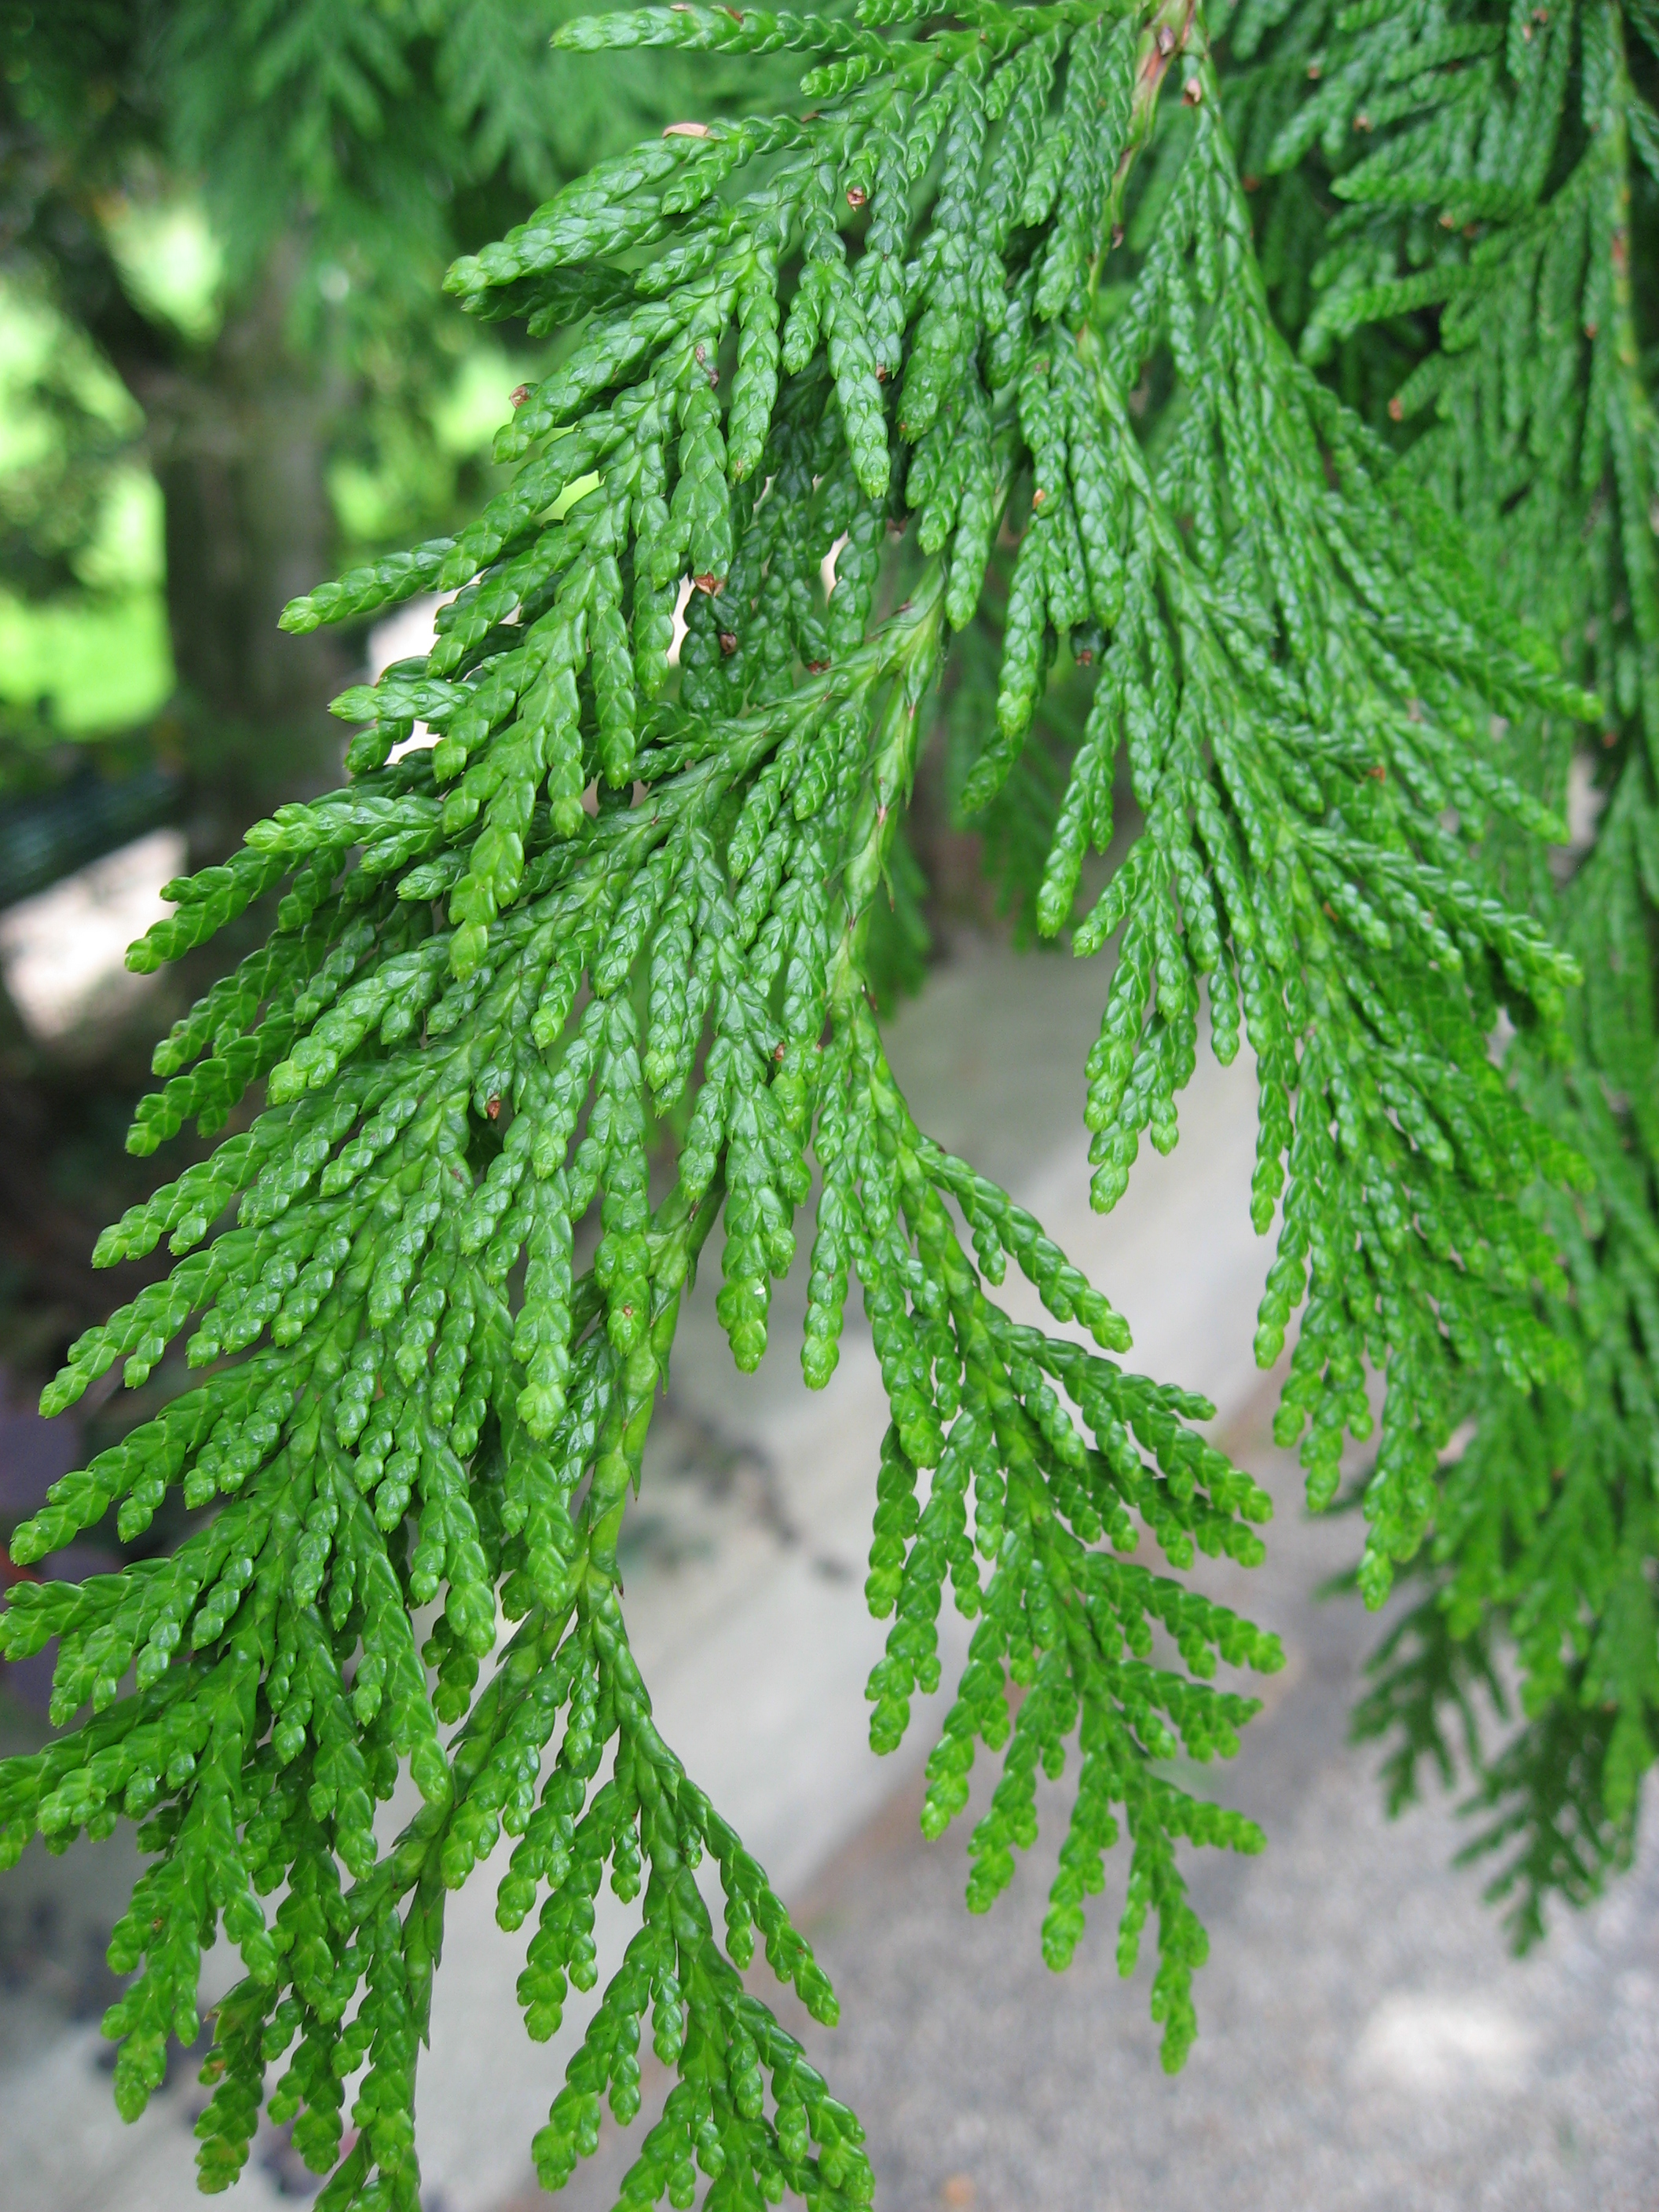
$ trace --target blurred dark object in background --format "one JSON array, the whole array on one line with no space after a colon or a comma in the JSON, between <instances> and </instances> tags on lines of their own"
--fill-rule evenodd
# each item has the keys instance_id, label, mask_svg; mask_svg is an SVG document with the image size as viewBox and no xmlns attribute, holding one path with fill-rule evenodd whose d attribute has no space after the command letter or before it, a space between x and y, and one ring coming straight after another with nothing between
<instances>
[{"instance_id":1,"label":"blurred dark object in background","mask_svg":"<svg viewBox=\"0 0 1659 2212\"><path fill-rule=\"evenodd\" d=\"M0 910L8 908L155 828L178 818L184 788L183 776L152 761L128 774L102 775L89 759L82 759L52 787L12 799L0 807Z\"/></svg>"}]
</instances>

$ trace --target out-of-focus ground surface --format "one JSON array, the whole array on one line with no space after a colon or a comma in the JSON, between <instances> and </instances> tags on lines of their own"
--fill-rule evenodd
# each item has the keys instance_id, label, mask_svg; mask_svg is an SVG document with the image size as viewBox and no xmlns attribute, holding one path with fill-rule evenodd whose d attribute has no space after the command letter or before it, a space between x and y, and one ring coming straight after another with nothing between
<instances>
[{"instance_id":1,"label":"out-of-focus ground surface","mask_svg":"<svg viewBox=\"0 0 1659 2212\"><path fill-rule=\"evenodd\" d=\"M1007 1184L1121 1304L1136 1328L1134 1365L1214 1398L1218 1436L1273 1488L1279 1507L1261 1571L1206 1570L1207 1586L1279 1630L1289 1656L1237 1758L1202 1781L1262 1822L1270 1848L1251 1861L1186 1853L1212 1954L1199 1981L1201 2039L1183 2075L1166 2081L1146 2013L1152 1940L1137 1978L1121 1983L1113 1958L1121 1848L1073 1967L1057 1978L1042 1966L1037 1935L1066 1788L1046 1790L1043 1839L988 1918L963 1913L965 1821L934 1847L916 1832L921 1768L945 1699L919 1701L908 1747L885 1763L868 1753L862 1683L884 1638L860 1595L884 1401L866 1331L854 1316L831 1389L809 1397L795 1364L803 1271L779 1291L772 1355L753 1382L738 1380L714 1319L712 1279L689 1305L626 1555L626 1609L661 1729L796 1908L841 1993L842 2027L827 2034L781 2009L869 2129L882 2208L978 2205L989 2212L1452 2207L1650 2208L1659 2203L1659 1936L1653 1854L1591 1913L1559 1922L1547 1946L1517 1966L1480 1899L1481 1874L1451 1869L1458 1826L1443 1807L1387 1823L1375 1783L1376 1753L1346 1746L1346 1715L1376 1628L1352 1601L1315 1602L1313 1588L1352 1558L1353 1528L1301 1514L1297 1471L1269 1442L1272 1395L1249 1363L1253 1310L1269 1253L1246 1218L1255 1106L1249 1072L1200 1060L1172 1158L1144 1157L1127 1198L1106 1222L1087 1212L1080 1072L1102 1002L1099 969L968 945L891 1027L891 1061L924 1127ZM193 2118L204 2097L185 2058L140 2123L124 2129L111 2108L95 2021L113 1989L100 1949L134 1871L126 1833L53 1861L35 1847L0 1884L0 2202L46 2212L173 2212L191 2202ZM493 1923L495 1866L452 1899L419 2110L427 2212L524 2212L536 2200L527 2153L582 2022L575 2007L553 2045L528 2043L512 1994L529 1930L505 1937ZM312 2185L280 2136L264 2135L234 2200L251 2211L301 2197ZM607 2122L599 2154L564 2193L572 2212L612 2203L630 2138ZM605 1894L599 1930L602 1969L618 1960L631 1916ZM947 1694L967 1630L947 1608L941 1645ZM38 1739L40 1723L7 1713L6 1749ZM234 1961L209 1960L209 1997L234 1978ZM647 2118L667 2084L647 2062ZM1035 1297L1016 1277L1005 1294L1034 1316Z\"/></svg>"}]
</instances>

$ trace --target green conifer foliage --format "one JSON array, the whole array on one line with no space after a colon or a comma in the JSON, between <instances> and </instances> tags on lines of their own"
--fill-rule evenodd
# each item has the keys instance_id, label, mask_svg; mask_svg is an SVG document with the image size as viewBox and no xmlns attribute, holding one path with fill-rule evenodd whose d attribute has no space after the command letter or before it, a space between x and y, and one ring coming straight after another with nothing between
<instances>
[{"instance_id":1,"label":"green conifer foliage","mask_svg":"<svg viewBox=\"0 0 1659 2212\"><path fill-rule=\"evenodd\" d=\"M135 2112L159 2079L169 2031L189 2039L201 1946L222 1925L247 1977L218 2008L202 2174L211 2189L240 2169L276 2059L271 2108L343 2208L414 2207L416 2051L426 2025L447 1897L507 1833L497 1917L535 1915L521 1988L528 2027L598 1984L592 1901L606 1870L641 1914L533 2148L550 2188L638 2105L641 2029L678 2075L623 2187L623 2203L867 2203L860 2130L743 1979L758 1923L767 1957L820 2021L833 1996L761 1869L659 1737L633 1659L615 1569L680 1302L718 1223L720 1317L739 1368L767 1349L771 1285L812 1204L806 1380L828 1380L856 1277L890 1398L868 1598L893 1618L871 1686L872 1742L890 1748L939 1674L935 1624L948 1577L971 1656L929 1765L925 1828L938 1835L965 1805L977 1746L1006 1755L975 1831L969 1901L984 1909L1036 1835L1035 1779L1078 1760L1078 1790L1044 1930L1045 1954L1068 1959L1126 1832L1120 1960L1158 1918L1152 2008L1176 2067L1195 2033L1191 1980L1206 1938L1187 1900L1177 1844L1260 1848L1253 1824L1171 1780L1162 1762L1235 1749L1253 1701L1212 1681L1218 1663L1271 1670L1275 1641L1181 1578L1198 1553L1260 1558L1266 1495L1196 1432L1202 1400L1127 1373L1121 1319L1038 1224L919 1129L885 1060L871 999L872 923L944 659L975 621L1000 543L1012 554L993 713L973 734L964 802L1007 784L1062 655L1093 677L1036 903L1088 956L1117 945L1087 1070L1094 1197L1124 1190L1143 1131L1167 1152L1194 1060L1202 995L1223 1060L1248 1037L1261 1097L1257 1226L1282 1217L1257 1348L1271 1362L1304 1304L1281 1432L1304 1437L1313 1495L1324 1501L1346 1433L1365 1434L1367 1362L1386 1378L1381 1442L1368 1495L1367 1595L1379 1600L1436 1510L1436 1466L1472 1376L1565 1382L1570 1354L1536 1305L1547 1224L1516 1202L1583 1170L1549 1120L1516 1099L1488 1056L1499 1009L1548 1042L1561 1036L1570 954L1504 900L1480 842L1495 821L1548 832L1553 817L1507 768L1493 719L1594 711L1532 629L1502 611L1437 508L1293 354L1270 313L1206 33L1192 0L1037 8L971 2L943 23L900 0L853 21L674 6L570 25L569 46L802 52L807 112L676 126L561 191L449 287L470 312L568 333L550 374L518 406L510 487L464 530L296 602L289 627L360 618L427 590L453 591L424 658L337 702L354 736L343 791L283 809L226 865L169 887L177 910L133 950L152 968L285 885L270 942L191 1012L159 1051L131 1142L148 1152L191 1120L211 1133L256 1081L264 1109L105 1237L101 1258L164 1237L179 1264L73 1349L52 1409L189 1331L200 1387L56 1488L14 1546L34 1561L117 1508L142 1528L170 1484L215 1512L172 1558L82 1585L24 1585L3 1619L13 1654L58 1638L57 1717L92 1716L0 1777L0 1839L56 1844L141 1818L152 1863L112 1957L141 1972L106 2021ZM1080 915L1083 867L1109 841L1120 750L1140 828ZM374 1817L406 1764L424 1808L384 1846ZM1017 1325L994 1300L1011 1256L1054 1327ZM653 1193L648 1116L683 1127L665 1190ZM717 1941L696 1869L717 1865L726 1920ZM578 1274L576 1224L596 1211L592 1261Z\"/></svg>"},{"instance_id":2,"label":"green conifer foliage","mask_svg":"<svg viewBox=\"0 0 1659 2212\"><path fill-rule=\"evenodd\" d=\"M1467 1441L1443 1477L1424 1600L1383 1646L1358 1728L1391 1741L1389 1786L1396 1804L1414 1796L1423 1761L1450 1780L1465 1750L1477 1780L1469 1808L1486 1816L1468 1855L1499 1855L1493 1887L1522 1945L1539 1936L1550 1893L1582 1903L1630 1856L1659 1700L1653 1441L1659 1422L1659 1043L1656 1037L1656 908L1659 902L1659 434L1652 394L1652 321L1644 327L1632 267L1651 264L1659 180L1659 19L1650 7L1585 4L1302 8L1256 60L1270 9L1242 9L1234 38L1255 65L1266 170L1297 160L1317 141L1343 209L1323 236L1304 353L1318 359L1357 331L1387 348L1397 376L1389 412L1413 436L1405 470L1465 522L1507 599L1552 636L1604 703L1587 761L1602 807L1592 848L1559 893L1534 853L1494 856L1585 975L1571 1006L1571 1064L1556 1066L1524 1031L1507 1054L1516 1092L1594 1167L1596 1194L1587 1205L1540 1189L1534 1208L1568 1261L1538 1310L1552 1333L1577 1350L1577 1387L1521 1395L1494 1367L1471 1372ZM1531 717L1513 735L1534 763L1528 781L1553 804L1565 798L1577 732L1560 720ZM1512 1713L1510 1650L1519 1663L1522 1726L1496 1745L1483 1741L1480 1692ZM1425 348L1422 311L1431 307L1438 326Z\"/></svg>"}]
</instances>

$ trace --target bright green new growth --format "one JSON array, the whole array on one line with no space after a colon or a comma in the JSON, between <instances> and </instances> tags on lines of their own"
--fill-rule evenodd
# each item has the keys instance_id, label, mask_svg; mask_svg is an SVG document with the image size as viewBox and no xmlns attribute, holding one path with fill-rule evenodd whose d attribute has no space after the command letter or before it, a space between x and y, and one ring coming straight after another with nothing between
<instances>
[{"instance_id":1,"label":"bright green new growth","mask_svg":"<svg viewBox=\"0 0 1659 2212\"><path fill-rule=\"evenodd\" d=\"M1572 961L1505 900L1479 841L1503 822L1547 832L1499 719L1590 714L1532 631L1503 614L1417 484L1312 376L1269 313L1201 17L1192 5L969 7L929 34L912 6L867 7L859 24L684 7L571 27L565 45L670 44L814 56L811 113L677 126L562 192L450 287L471 312L569 330L556 366L518 407L501 455L521 464L460 536L363 569L295 603L290 629L452 590L430 653L337 709L360 726L343 792L284 808L228 865L168 887L178 909L131 957L153 968L287 884L270 944L218 985L160 1048L131 1142L148 1152L189 1120L212 1132L262 1078L268 1103L244 1132L106 1233L106 1261L155 1249L182 1255L164 1282L72 1349L52 1410L124 1359L131 1384L192 1324L203 1383L52 1492L13 1555L32 1560L117 1508L140 1531L171 1485L226 1502L172 1558L78 1585L23 1587L3 1618L15 1656L60 1638L55 1714L93 1717L0 1777L0 1849L127 1814L154 1856L112 1956L143 1971L107 2022L130 2114L160 2079L167 2033L194 2034L200 1951L222 1923L247 1978L217 2009L204 2185L246 2161L269 2064L292 2052L269 2108L319 2172L323 2208L414 2206L416 2047L426 2027L447 1892L511 1834L497 1917L538 1914L520 1988L532 2035L598 1978L592 1900L606 1870L643 1923L607 1987L534 2148L550 2188L597 2141L602 2100L625 2121L643 2020L678 2079L623 2186L623 2203L868 2202L855 2119L744 1983L757 1921L774 1969L820 2021L833 1996L761 1871L653 1727L621 1613L616 1551L679 1307L718 1219L719 1316L751 1370L817 1183L804 1370L829 1379L852 1272L862 1288L893 1424L881 1453L869 1599L891 1634L870 1687L878 1749L937 1681L940 1601L976 1620L969 1664L930 1763L925 1827L938 1834L966 1803L976 1742L1005 1752L969 1901L983 1909L1035 1837L1037 1769L1060 1774L1074 1735L1079 1789L1043 1935L1063 1966L1127 1829L1121 1964L1151 1914L1166 2064L1196 2033L1190 1985L1206 1938L1185 1898L1177 1841L1261 1847L1241 1816L1190 1796L1163 1762L1232 1752L1252 1701L1212 1686L1217 1662L1272 1670L1275 1640L1188 1588L1126 1558L1142 1526L1173 1566L1258 1557L1267 1498L1192 1429L1190 1395L1124 1374L1125 1325L1030 1217L917 1128L886 1063L868 993L873 910L898 849L931 689L1000 543L1015 542L993 721L965 780L970 805L995 797L1062 653L1097 671L1037 902L1047 932L1067 927L1111 836L1121 750L1140 815L1075 948L1118 944L1088 1071L1095 1202L1125 1189L1143 1130L1167 1152L1207 995L1212 1043L1230 1060L1248 1036L1261 1097L1254 1218L1282 1216L1257 1351L1271 1364L1304 1304L1280 1434L1303 1437L1311 1495L1328 1501L1344 1437L1370 1429L1367 1363L1387 1381L1362 1580L1378 1601L1437 1507L1437 1463L1474 1377L1522 1390L1567 1374L1535 1305L1555 1240L1516 1203L1581 1170L1571 1141L1516 1101L1487 1054L1503 1008L1547 1044ZM1062 1334L1016 1325L989 1296L1012 1255ZM425 1808L382 1850L373 1832L405 1761ZM653 1205L651 1115L684 1102L683 1139ZM717 1861L727 1905L722 1950L695 1870ZM1149 379L1170 393L1154 435L1137 428ZM598 1249L579 1277L576 1226L597 1204Z\"/></svg>"}]
</instances>

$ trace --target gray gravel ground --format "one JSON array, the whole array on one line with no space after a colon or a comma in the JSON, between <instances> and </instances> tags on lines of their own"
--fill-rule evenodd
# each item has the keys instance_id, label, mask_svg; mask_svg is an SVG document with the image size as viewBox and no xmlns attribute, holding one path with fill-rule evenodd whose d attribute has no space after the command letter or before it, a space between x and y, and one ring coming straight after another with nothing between
<instances>
[{"instance_id":1,"label":"gray gravel ground","mask_svg":"<svg viewBox=\"0 0 1659 2212\"><path fill-rule=\"evenodd\" d=\"M1037 1947L1044 1893L1063 1823L1064 1785L1052 1791L1043 1840L991 1916L972 1920L962 1910L965 1823L933 1847L916 1832L917 1790L907 1789L802 1900L803 1921L842 1997L842 2027L827 2034L786 2013L868 2129L882 2212L971 2206L982 2212L1651 2212L1659 2189L1659 1851L1584 1916L1563 1916L1545 1947L1517 1963L1480 1896L1483 1875L1451 1868L1460 1824L1443 1804L1387 1820L1375 1782L1376 1752L1346 1743L1347 1713L1377 1627L1352 1601L1314 1602L1312 1587L1352 1557L1352 1525L1310 1522L1297 1509L1297 1473L1264 1436L1266 1407L1233 1448L1272 1480L1281 1502L1268 1566L1219 1590L1281 1630L1289 1658L1236 1762L1214 1774L1214 1788L1268 1829L1268 1852L1252 1861L1198 1855L1192 1889L1212 1935L1212 1960L1198 1979L1201 2037L1183 2075L1164 2077L1147 2012L1148 1963L1126 1984L1114 1968L1113 1870L1077 1960L1060 1978L1044 1969ZM629 2158L627 2139L608 2127L598 2160L566 2192L570 2212L609 2206Z\"/></svg>"}]
</instances>

